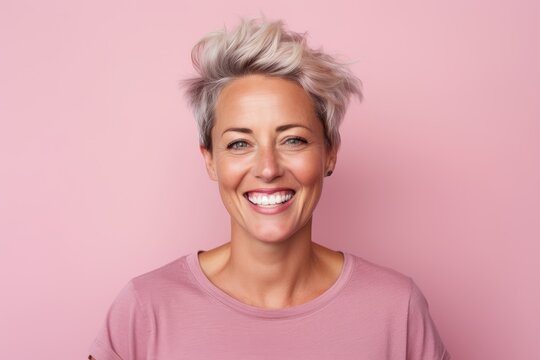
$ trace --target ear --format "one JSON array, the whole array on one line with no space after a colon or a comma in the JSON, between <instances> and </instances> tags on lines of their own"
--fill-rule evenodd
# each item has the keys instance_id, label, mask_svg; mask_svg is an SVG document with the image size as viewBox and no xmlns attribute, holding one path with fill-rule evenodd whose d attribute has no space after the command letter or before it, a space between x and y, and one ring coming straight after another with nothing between
<instances>
[{"instance_id":1,"label":"ear","mask_svg":"<svg viewBox=\"0 0 540 360\"><path fill-rule=\"evenodd\" d=\"M202 155L204 159L208 175L212 181L217 181L217 176L215 168L215 164L214 164L212 152L202 145L200 145L199 148Z\"/></svg>"},{"instance_id":2,"label":"ear","mask_svg":"<svg viewBox=\"0 0 540 360\"><path fill-rule=\"evenodd\" d=\"M334 145L327 150L327 155L325 165L325 175L329 171L333 172L335 168L337 160L337 150L338 150Z\"/></svg>"}]
</instances>

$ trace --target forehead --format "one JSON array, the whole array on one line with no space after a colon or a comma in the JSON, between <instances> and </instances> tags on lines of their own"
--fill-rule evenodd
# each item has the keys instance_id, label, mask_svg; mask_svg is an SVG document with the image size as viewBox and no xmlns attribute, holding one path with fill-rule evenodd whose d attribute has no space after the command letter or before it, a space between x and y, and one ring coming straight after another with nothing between
<instances>
[{"instance_id":1,"label":"forehead","mask_svg":"<svg viewBox=\"0 0 540 360\"><path fill-rule=\"evenodd\" d=\"M247 126L268 124L275 125L279 123L294 122L302 122L306 125L316 126L314 122L318 122L313 100L309 94L296 82L288 79L258 75L250 75L232 81L221 90L216 103L215 114L215 127L221 127L233 124Z\"/></svg>"}]
</instances>

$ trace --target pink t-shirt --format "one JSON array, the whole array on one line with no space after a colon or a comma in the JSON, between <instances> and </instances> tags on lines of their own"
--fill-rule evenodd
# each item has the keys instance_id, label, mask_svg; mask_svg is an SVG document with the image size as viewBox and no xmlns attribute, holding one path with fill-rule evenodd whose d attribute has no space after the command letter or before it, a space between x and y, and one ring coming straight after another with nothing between
<instances>
[{"instance_id":1,"label":"pink t-shirt","mask_svg":"<svg viewBox=\"0 0 540 360\"><path fill-rule=\"evenodd\" d=\"M265 309L246 304L232 297L213 284L201 270L197 251L181 257L157 269L131 279L115 299L108 312L104 324L90 348L90 353L97 360L176 360L185 359L240 360L278 359L403 360L450 360L450 355L446 350L429 313L427 301L412 279L394 270L371 263L353 254L344 252L345 262L338 280L322 294L306 303L283 309Z\"/></svg>"}]
</instances>

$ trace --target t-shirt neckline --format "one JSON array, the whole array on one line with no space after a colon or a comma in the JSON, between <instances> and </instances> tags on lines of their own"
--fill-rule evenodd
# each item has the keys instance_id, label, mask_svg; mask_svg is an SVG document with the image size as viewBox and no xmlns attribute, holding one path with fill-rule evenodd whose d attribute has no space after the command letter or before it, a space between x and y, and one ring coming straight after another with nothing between
<instances>
[{"instance_id":1,"label":"t-shirt neckline","mask_svg":"<svg viewBox=\"0 0 540 360\"><path fill-rule=\"evenodd\" d=\"M189 254L186 259L191 272L202 289L225 305L239 312L256 317L273 319L297 317L309 313L313 312L325 306L338 295L341 290L346 284L350 277L354 259L350 253L344 251L340 251L344 256L344 263L340 275L331 287L318 296L305 303L291 307L279 309L268 309L255 306L244 303L225 292L210 281L202 270L199 260L198 254L204 250L198 250Z\"/></svg>"}]
</instances>

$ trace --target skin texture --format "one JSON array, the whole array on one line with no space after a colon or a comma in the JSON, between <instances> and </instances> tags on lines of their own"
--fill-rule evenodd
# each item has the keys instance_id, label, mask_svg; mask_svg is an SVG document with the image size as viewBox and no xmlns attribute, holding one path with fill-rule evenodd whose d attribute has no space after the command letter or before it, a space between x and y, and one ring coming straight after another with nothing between
<instances>
[{"instance_id":1,"label":"skin texture","mask_svg":"<svg viewBox=\"0 0 540 360\"><path fill-rule=\"evenodd\" d=\"M204 158L209 177L217 182L223 203L231 217L231 237L230 242L199 255L201 266L207 277L217 286L242 302L265 308L282 308L297 305L308 301L321 294L335 282L341 270L344 255L311 242L312 215L321 195L325 173L334 169L337 156L336 151L325 144L323 125L316 115L312 99L296 82L287 79L257 75L249 75L233 81L220 92L215 111L215 123L212 132L212 152L201 146L200 150ZM253 210L244 195L249 189L288 187L296 192L291 204L285 211L278 214L261 214Z\"/></svg>"}]
</instances>

